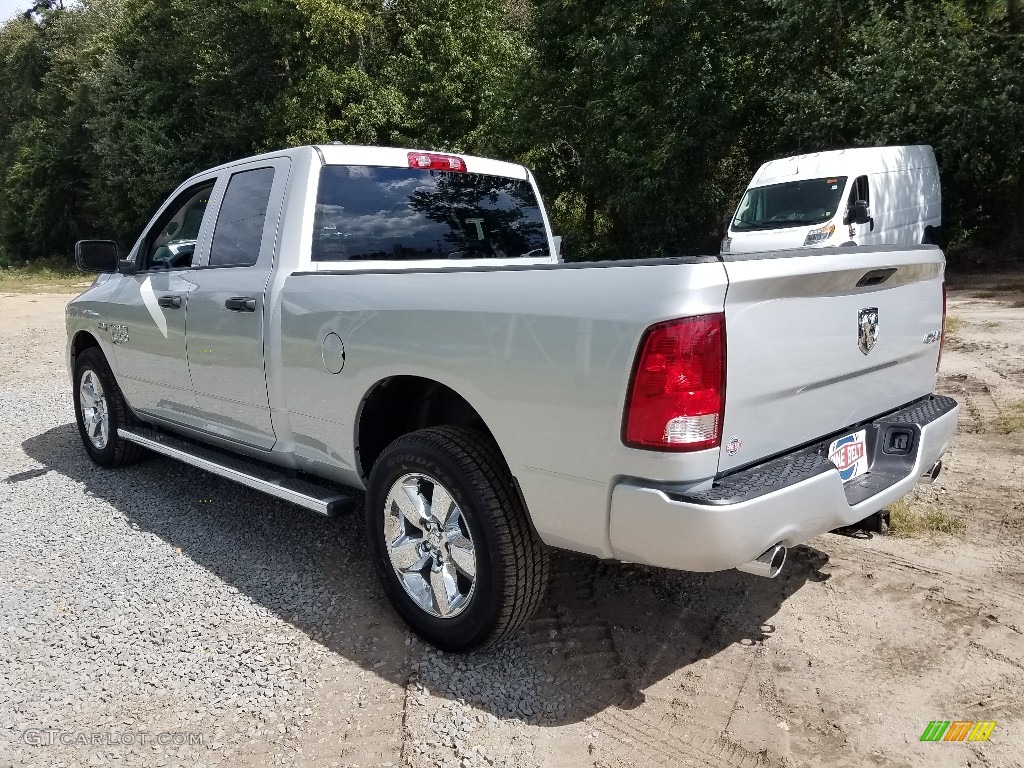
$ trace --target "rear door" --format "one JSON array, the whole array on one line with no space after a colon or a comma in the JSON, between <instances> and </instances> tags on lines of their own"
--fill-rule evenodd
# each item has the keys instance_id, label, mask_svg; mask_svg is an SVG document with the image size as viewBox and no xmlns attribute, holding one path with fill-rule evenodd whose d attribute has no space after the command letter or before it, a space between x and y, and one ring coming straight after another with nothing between
<instances>
[{"instance_id":1,"label":"rear door","mask_svg":"<svg viewBox=\"0 0 1024 768\"><path fill-rule=\"evenodd\" d=\"M720 471L730 470L803 445L928 395L934 389L943 311L942 287L944 259L940 249L920 247L903 249L880 246L873 248L842 248L725 256L729 285L726 298L727 385Z\"/></svg>"},{"instance_id":2,"label":"rear door","mask_svg":"<svg viewBox=\"0 0 1024 768\"><path fill-rule=\"evenodd\" d=\"M216 215L208 257L194 272L194 287L189 296L187 311L187 339L188 365L198 404L206 420L205 431L268 451L275 443L267 392L264 364L265 295L273 265L279 222L290 163L287 158L276 158L232 167L224 172L222 202Z\"/></svg>"}]
</instances>

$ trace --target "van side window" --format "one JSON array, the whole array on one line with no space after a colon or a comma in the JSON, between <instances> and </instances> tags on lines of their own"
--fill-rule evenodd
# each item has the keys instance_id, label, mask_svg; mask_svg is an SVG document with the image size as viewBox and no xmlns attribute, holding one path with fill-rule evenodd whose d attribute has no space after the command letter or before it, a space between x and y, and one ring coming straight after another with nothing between
<instances>
[{"instance_id":1,"label":"van side window","mask_svg":"<svg viewBox=\"0 0 1024 768\"><path fill-rule=\"evenodd\" d=\"M869 188L867 176L861 176L856 179L852 187L849 203L851 209L856 201L861 201L870 204Z\"/></svg>"},{"instance_id":2,"label":"van side window","mask_svg":"<svg viewBox=\"0 0 1024 768\"><path fill-rule=\"evenodd\" d=\"M257 263L260 252L268 205L274 178L274 168L261 168L233 174L227 187L215 227L209 262L210 266L251 266Z\"/></svg>"}]
</instances>

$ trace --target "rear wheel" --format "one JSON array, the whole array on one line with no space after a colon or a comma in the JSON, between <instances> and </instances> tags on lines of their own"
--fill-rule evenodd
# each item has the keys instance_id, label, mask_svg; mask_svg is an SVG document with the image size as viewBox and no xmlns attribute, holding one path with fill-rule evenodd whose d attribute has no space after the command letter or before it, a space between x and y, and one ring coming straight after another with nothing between
<instances>
[{"instance_id":1,"label":"rear wheel","mask_svg":"<svg viewBox=\"0 0 1024 768\"><path fill-rule=\"evenodd\" d=\"M382 584L397 611L417 633L436 646L450 651L465 651L499 642L512 634L530 618L544 595L548 574L547 554L514 488L507 466L491 441L479 433L456 427L435 427L397 438L381 455L372 469L367 494L366 517L373 558Z\"/></svg>"},{"instance_id":2,"label":"rear wheel","mask_svg":"<svg viewBox=\"0 0 1024 768\"><path fill-rule=\"evenodd\" d=\"M100 349L92 346L77 355L74 371L74 402L78 429L84 446L91 459L98 465L111 468L134 463L146 455L145 449L118 436L118 428L132 424L131 412Z\"/></svg>"}]
</instances>

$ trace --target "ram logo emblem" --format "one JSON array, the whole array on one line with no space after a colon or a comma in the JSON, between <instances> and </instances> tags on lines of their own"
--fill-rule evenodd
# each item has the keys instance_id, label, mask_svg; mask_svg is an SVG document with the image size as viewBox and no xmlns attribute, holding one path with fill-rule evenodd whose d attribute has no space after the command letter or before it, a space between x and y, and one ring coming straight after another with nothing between
<instances>
[{"instance_id":1,"label":"ram logo emblem","mask_svg":"<svg viewBox=\"0 0 1024 768\"><path fill-rule=\"evenodd\" d=\"M879 330L879 313L878 308L865 308L860 310L858 320L858 347L865 356L871 351L877 341Z\"/></svg>"}]
</instances>

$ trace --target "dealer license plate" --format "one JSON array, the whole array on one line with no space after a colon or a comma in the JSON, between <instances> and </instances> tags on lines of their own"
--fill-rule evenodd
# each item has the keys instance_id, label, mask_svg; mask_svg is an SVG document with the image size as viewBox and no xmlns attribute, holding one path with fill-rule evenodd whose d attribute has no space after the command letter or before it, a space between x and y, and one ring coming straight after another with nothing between
<instances>
[{"instance_id":1,"label":"dealer license plate","mask_svg":"<svg viewBox=\"0 0 1024 768\"><path fill-rule=\"evenodd\" d=\"M846 482L864 474L868 468L868 460L866 448L866 429L844 436L832 442L829 448L828 457L838 468L841 479Z\"/></svg>"}]
</instances>

